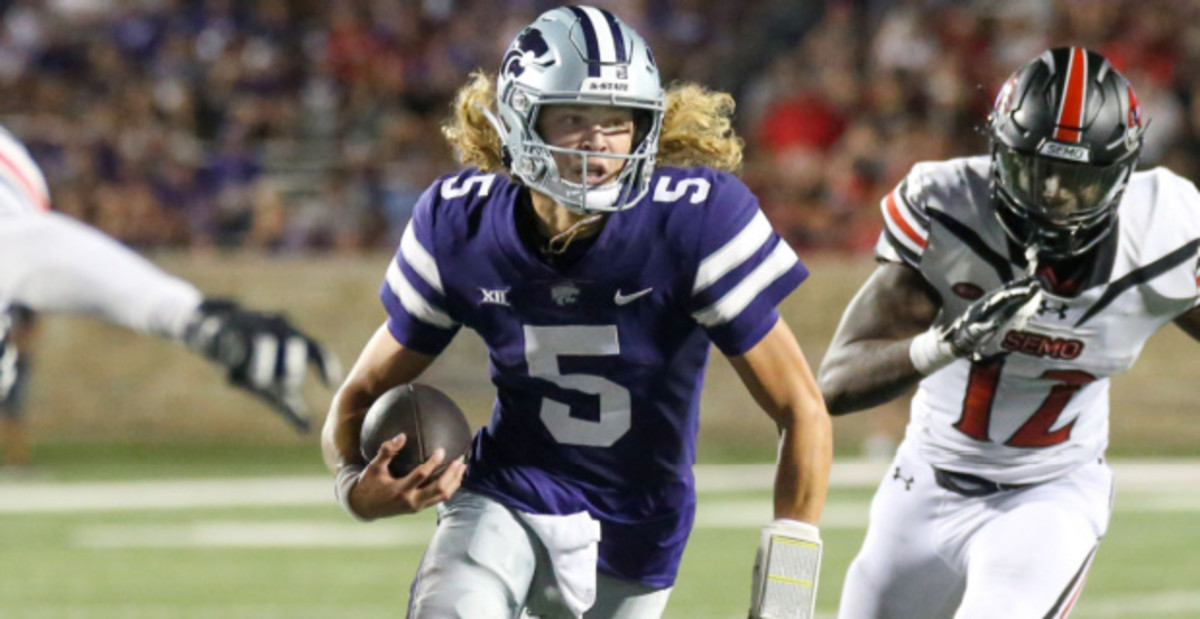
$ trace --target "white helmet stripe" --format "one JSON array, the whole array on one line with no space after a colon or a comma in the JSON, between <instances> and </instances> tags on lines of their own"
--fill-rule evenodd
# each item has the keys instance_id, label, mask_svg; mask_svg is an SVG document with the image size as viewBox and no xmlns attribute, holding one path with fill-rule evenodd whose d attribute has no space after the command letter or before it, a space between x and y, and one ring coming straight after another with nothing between
<instances>
[{"instance_id":1,"label":"white helmet stripe","mask_svg":"<svg viewBox=\"0 0 1200 619\"><path fill-rule=\"evenodd\" d=\"M585 6L579 7L585 16L585 30L590 27L596 40L599 54L599 62L604 63L613 63L618 61L616 50L616 38L617 34L606 18L602 11L593 7Z\"/></svg>"}]
</instances>

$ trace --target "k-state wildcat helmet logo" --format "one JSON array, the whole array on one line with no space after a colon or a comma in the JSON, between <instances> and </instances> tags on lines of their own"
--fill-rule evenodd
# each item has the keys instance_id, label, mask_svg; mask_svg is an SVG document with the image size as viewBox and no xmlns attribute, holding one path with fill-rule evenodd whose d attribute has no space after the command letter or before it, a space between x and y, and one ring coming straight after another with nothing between
<instances>
[{"instance_id":1,"label":"k-state wildcat helmet logo","mask_svg":"<svg viewBox=\"0 0 1200 619\"><path fill-rule=\"evenodd\" d=\"M542 35L541 31L535 28L527 28L518 38L506 54L502 64L504 74L513 77L518 77L525 71L526 67L532 64L545 68L554 64L554 59L549 47Z\"/></svg>"}]
</instances>

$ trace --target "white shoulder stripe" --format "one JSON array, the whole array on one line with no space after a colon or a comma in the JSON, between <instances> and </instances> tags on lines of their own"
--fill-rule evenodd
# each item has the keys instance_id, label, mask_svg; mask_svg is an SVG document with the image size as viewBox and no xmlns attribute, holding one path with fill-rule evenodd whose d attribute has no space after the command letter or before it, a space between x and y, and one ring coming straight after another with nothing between
<instances>
[{"instance_id":1,"label":"white shoulder stripe","mask_svg":"<svg viewBox=\"0 0 1200 619\"><path fill-rule=\"evenodd\" d=\"M400 244L400 251L406 262L432 287L440 293L445 294L436 261L432 254L426 250L416 238L411 221L406 228Z\"/></svg>"},{"instance_id":2,"label":"white shoulder stripe","mask_svg":"<svg viewBox=\"0 0 1200 619\"><path fill-rule=\"evenodd\" d=\"M409 282L401 270L397 262L393 260L389 266L386 276L387 283L391 291L399 300L406 311L420 321L445 329L450 329L456 327L458 323L445 313L428 302Z\"/></svg>"},{"instance_id":3,"label":"white shoulder stripe","mask_svg":"<svg viewBox=\"0 0 1200 619\"><path fill-rule=\"evenodd\" d=\"M790 246L781 241L769 257L756 268L742 281L719 300L708 307L693 314L697 322L706 327L713 327L730 321L739 315L757 296L798 262L798 258Z\"/></svg>"},{"instance_id":4,"label":"white shoulder stripe","mask_svg":"<svg viewBox=\"0 0 1200 619\"><path fill-rule=\"evenodd\" d=\"M732 239L723 246L703 259L698 268L692 293L695 294L709 287L723 276L743 263L769 240L772 232L771 224L760 210L749 223Z\"/></svg>"}]
</instances>

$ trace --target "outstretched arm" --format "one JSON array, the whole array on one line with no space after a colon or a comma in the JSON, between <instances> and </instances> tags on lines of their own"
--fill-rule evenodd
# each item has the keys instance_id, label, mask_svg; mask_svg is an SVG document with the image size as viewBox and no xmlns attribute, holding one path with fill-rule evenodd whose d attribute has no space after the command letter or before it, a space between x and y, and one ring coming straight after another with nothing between
<instances>
[{"instance_id":1,"label":"outstretched arm","mask_svg":"<svg viewBox=\"0 0 1200 619\"><path fill-rule=\"evenodd\" d=\"M191 284L167 273L112 238L66 216L54 213L0 216L0 300L18 302L40 311L61 312L100 318L136 331L182 341L191 349L224 367L231 383L264 400L300 431L308 429L307 407L299 391L311 363L328 385L338 380L340 370L336 357L312 338L295 328L284 316L251 311L230 300L207 299ZM16 368L15 357L19 353L12 342L6 342L0 324L0 400Z\"/></svg>"},{"instance_id":2,"label":"outstretched arm","mask_svg":"<svg viewBox=\"0 0 1200 619\"><path fill-rule=\"evenodd\" d=\"M902 264L884 263L875 270L847 307L819 370L819 384L830 412L836 415L848 413L878 405L897 397L924 378L915 368L909 353L913 338L929 329L940 307L940 300L915 268Z\"/></svg>"},{"instance_id":3,"label":"outstretched arm","mask_svg":"<svg viewBox=\"0 0 1200 619\"><path fill-rule=\"evenodd\" d=\"M432 483L423 486L445 457L436 454L406 477L394 479L388 471L388 462L403 446L406 439L402 436L384 443L376 457L368 463L361 453L360 436L363 421L372 403L391 388L416 380L436 358L404 347L396 341L385 324L379 328L368 342L333 400L322 434L322 449L326 466L336 473L338 499L350 514L364 520L399 514L415 512L449 498L461 483L466 466L460 462L453 463Z\"/></svg>"},{"instance_id":4,"label":"outstretched arm","mask_svg":"<svg viewBox=\"0 0 1200 619\"><path fill-rule=\"evenodd\" d=\"M63 312L97 317L142 333L181 339L192 315L202 301L202 294L190 283L166 273L141 256L100 232L61 214L51 213L0 217L0 299L18 302L38 311Z\"/></svg>"}]
</instances>

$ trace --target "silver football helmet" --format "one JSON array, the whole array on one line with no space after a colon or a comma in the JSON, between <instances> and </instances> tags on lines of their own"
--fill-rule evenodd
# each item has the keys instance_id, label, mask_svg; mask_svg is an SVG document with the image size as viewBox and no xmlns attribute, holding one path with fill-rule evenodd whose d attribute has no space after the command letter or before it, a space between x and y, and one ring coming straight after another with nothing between
<instances>
[{"instance_id":1,"label":"silver football helmet","mask_svg":"<svg viewBox=\"0 0 1200 619\"><path fill-rule=\"evenodd\" d=\"M506 52L499 71L497 83L497 116L485 109L487 117L501 137L505 164L528 186L550 196L574 212L586 214L619 211L632 207L647 193L654 168L662 122L664 97L658 70L644 38L606 10L581 6L557 8L542 14L516 37ZM538 117L544 105L608 105L633 109L636 128L633 145L628 155L594 152L548 145L537 130ZM590 158L602 157L625 160L624 167L613 181L597 186L564 179L554 159L555 152L581 158L585 171Z\"/></svg>"}]
</instances>

